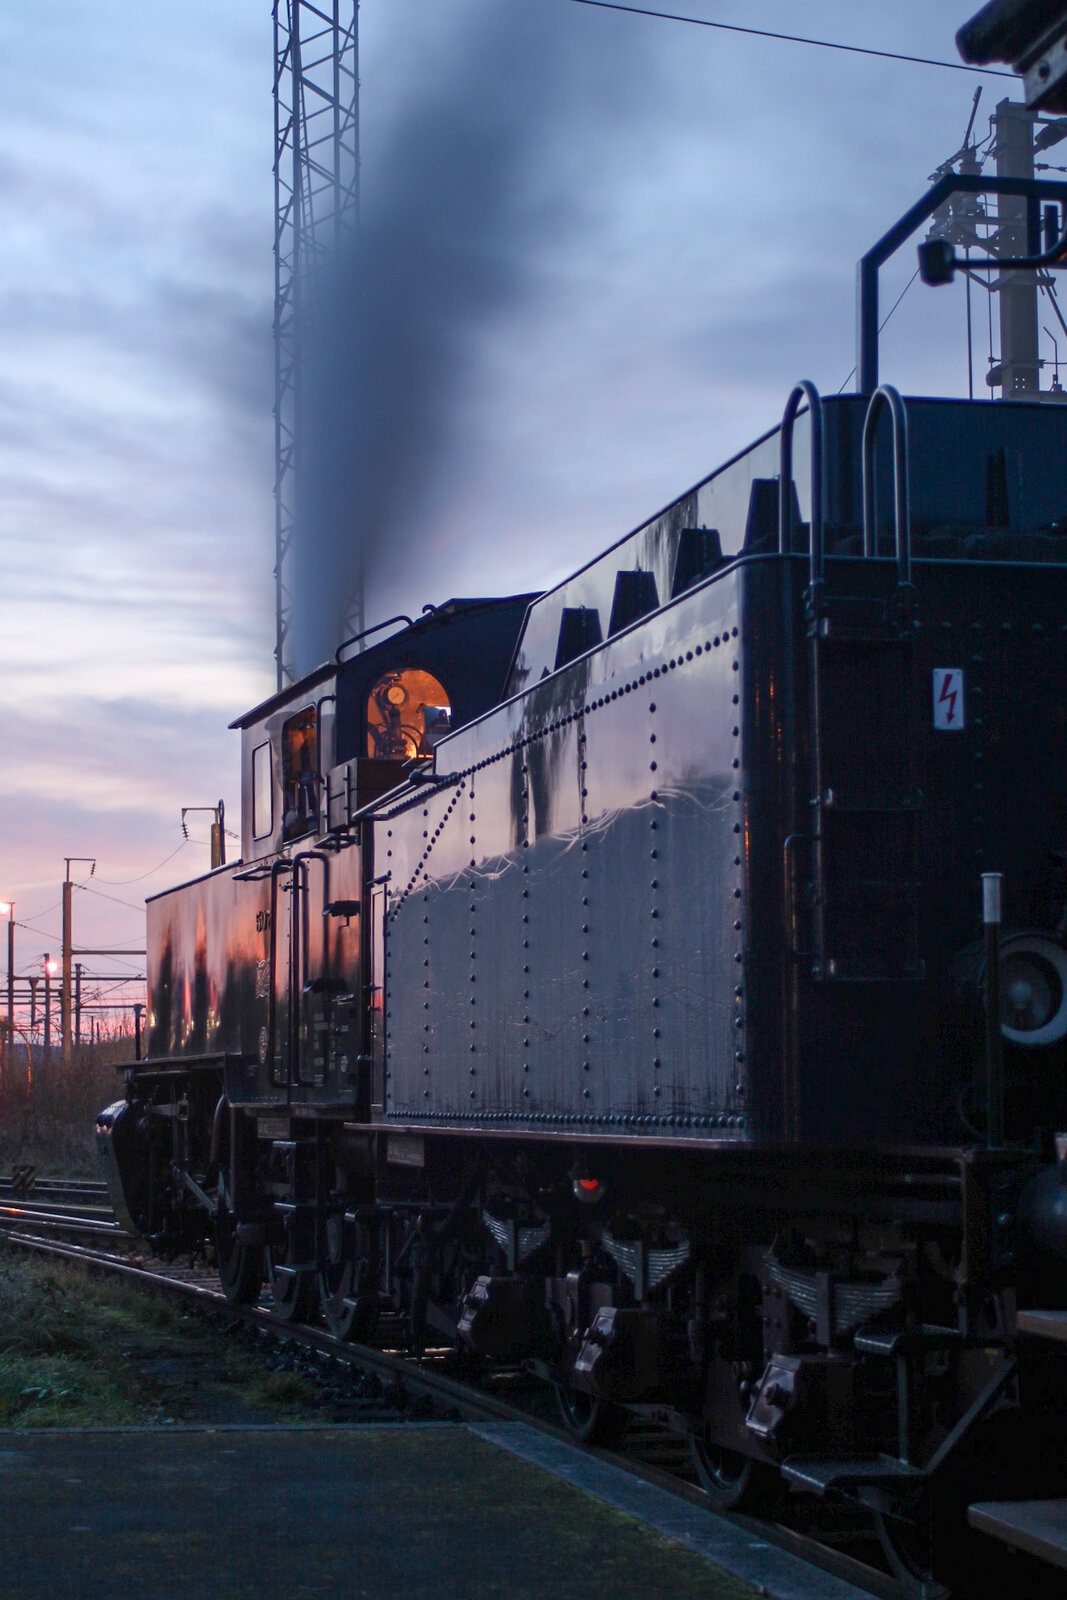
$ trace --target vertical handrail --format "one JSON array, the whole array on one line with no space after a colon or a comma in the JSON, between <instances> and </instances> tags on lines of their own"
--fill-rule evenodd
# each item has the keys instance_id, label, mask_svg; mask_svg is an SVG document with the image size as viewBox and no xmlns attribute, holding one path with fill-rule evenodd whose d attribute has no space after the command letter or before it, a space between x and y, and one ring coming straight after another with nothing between
<instances>
[{"instance_id":1,"label":"vertical handrail","mask_svg":"<svg viewBox=\"0 0 1067 1600\"><path fill-rule=\"evenodd\" d=\"M807 402L811 431L810 587L808 597L809 615L816 618L821 608L825 549L823 511L823 407L817 388L807 379L795 384L783 413L780 446L779 517L779 554L791 551L793 504L793 429L802 402ZM787 957L783 970L785 1011L784 1062L785 1095L784 1110L787 1128L796 1128L796 1097L794 1088L799 1067L799 1043L797 1017L800 1000L798 967L789 957L797 955L795 901L789 864L791 847L803 836L796 830L796 790L800 775L795 771L789 775L786 836L783 846L783 901ZM811 636L811 763L817 794L821 764L819 728L819 648L817 631ZM819 837L819 815L817 807L813 813L811 839L813 854L813 938L817 944L821 937L821 845ZM792 719L795 698L793 652L790 648L784 700ZM791 745L796 746L795 728Z\"/></svg>"},{"instance_id":2,"label":"vertical handrail","mask_svg":"<svg viewBox=\"0 0 1067 1600\"><path fill-rule=\"evenodd\" d=\"M888 407L892 426L894 515L895 538L898 584L902 587L911 585L911 530L910 515L907 419L904 401L895 387L887 384L878 387L871 397L864 422L862 452L863 512L864 557L869 558L877 555L876 497L877 489L873 468L873 455L876 427L882 410Z\"/></svg>"},{"instance_id":3,"label":"vertical handrail","mask_svg":"<svg viewBox=\"0 0 1067 1600\"><path fill-rule=\"evenodd\" d=\"M811 522L810 545L811 581L813 585L822 583L824 564L824 541L822 491L822 464L823 410L820 396L813 383L805 379L795 385L786 404L781 426L779 498L779 554L789 553L792 540L793 429L801 403L806 400L811 421Z\"/></svg>"},{"instance_id":4,"label":"vertical handrail","mask_svg":"<svg viewBox=\"0 0 1067 1600\"><path fill-rule=\"evenodd\" d=\"M288 1046L287 1079L290 1097L293 1087L302 1085L301 1064L301 1051L302 995L300 974L302 942L301 926L305 909L303 902L303 887L306 877L300 856L293 856L292 861L290 916L289 980Z\"/></svg>"},{"instance_id":5,"label":"vertical handrail","mask_svg":"<svg viewBox=\"0 0 1067 1600\"><path fill-rule=\"evenodd\" d=\"M291 1081L304 1086L306 1081L302 1073L303 1058L304 992L309 981L310 953L310 884L309 863L313 860L321 861L324 871L324 908L329 898L329 859L322 851L312 848L296 853L291 859L293 882L290 982L290 1045ZM327 923L323 936L323 976L327 975L330 949Z\"/></svg>"},{"instance_id":6,"label":"vertical handrail","mask_svg":"<svg viewBox=\"0 0 1067 1600\"><path fill-rule=\"evenodd\" d=\"M267 1038L267 1061L269 1078L273 1082L276 1068L277 1018L277 936L278 888L280 876L292 870L290 861L284 857L274 861L271 866L270 875L268 971L269 975Z\"/></svg>"}]
</instances>

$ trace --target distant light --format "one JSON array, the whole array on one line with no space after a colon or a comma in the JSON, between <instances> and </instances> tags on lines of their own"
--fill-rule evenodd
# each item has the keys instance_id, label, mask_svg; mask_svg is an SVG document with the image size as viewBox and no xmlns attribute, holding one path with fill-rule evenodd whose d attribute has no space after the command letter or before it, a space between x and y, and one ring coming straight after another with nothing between
<instances>
[{"instance_id":1,"label":"distant light","mask_svg":"<svg viewBox=\"0 0 1067 1600\"><path fill-rule=\"evenodd\" d=\"M0 916L12 916L14 909L14 903L6 901L0 901Z\"/></svg>"},{"instance_id":2,"label":"distant light","mask_svg":"<svg viewBox=\"0 0 1067 1600\"><path fill-rule=\"evenodd\" d=\"M50 958L46 960L44 965L47 976L55 976L59 970L59 966L58 962Z\"/></svg>"}]
</instances>

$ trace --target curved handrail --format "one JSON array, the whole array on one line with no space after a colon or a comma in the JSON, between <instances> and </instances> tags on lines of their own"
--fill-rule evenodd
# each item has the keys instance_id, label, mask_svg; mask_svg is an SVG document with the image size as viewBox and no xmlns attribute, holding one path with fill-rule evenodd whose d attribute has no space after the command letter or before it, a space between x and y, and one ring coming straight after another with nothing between
<instances>
[{"instance_id":1,"label":"curved handrail","mask_svg":"<svg viewBox=\"0 0 1067 1600\"><path fill-rule=\"evenodd\" d=\"M908 446L906 409L902 397L893 385L880 385L872 395L866 413L863 431L862 457L864 557L870 558L877 554L876 503L876 486L873 469L873 452L876 426L882 410L888 406L892 425L893 459L894 521L898 583L902 586L911 584L911 532L908 475Z\"/></svg>"},{"instance_id":2,"label":"curved handrail","mask_svg":"<svg viewBox=\"0 0 1067 1600\"><path fill-rule=\"evenodd\" d=\"M367 628L345 640L337 648L335 654L335 661L338 665L342 664L342 652L350 646L375 633L398 622L403 623L408 626L413 626L413 619L405 614L399 614Z\"/></svg>"},{"instance_id":3,"label":"curved handrail","mask_svg":"<svg viewBox=\"0 0 1067 1600\"><path fill-rule=\"evenodd\" d=\"M792 536L792 496L789 491L793 481L793 429L801 403L806 400L811 420L811 526L810 543L811 581L813 585L822 582L824 573L824 536L822 494L822 468L823 410L820 396L814 384L805 378L795 385L786 404L781 426L779 497L779 554L789 553Z\"/></svg>"}]
</instances>

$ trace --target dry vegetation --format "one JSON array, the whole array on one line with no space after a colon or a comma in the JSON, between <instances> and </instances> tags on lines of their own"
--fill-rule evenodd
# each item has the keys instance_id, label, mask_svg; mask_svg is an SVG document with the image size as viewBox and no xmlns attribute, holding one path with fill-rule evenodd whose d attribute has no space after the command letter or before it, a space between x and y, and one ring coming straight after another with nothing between
<instances>
[{"instance_id":1,"label":"dry vegetation","mask_svg":"<svg viewBox=\"0 0 1067 1600\"><path fill-rule=\"evenodd\" d=\"M133 1036L121 1033L75 1050L70 1063L65 1065L57 1048L47 1064L36 1054L31 1065L21 1042L0 1069L0 1171L9 1171L15 1163L33 1163L42 1175L97 1176L98 1168L93 1132L96 1113L123 1094L122 1064L134 1058Z\"/></svg>"},{"instance_id":2,"label":"dry vegetation","mask_svg":"<svg viewBox=\"0 0 1067 1600\"><path fill-rule=\"evenodd\" d=\"M239 1423L288 1420L299 1414L326 1421L312 1380L295 1370L271 1370L250 1348L239 1327L211 1321L167 1299L61 1264L6 1254L0 1255L0 1429L166 1424L184 1420Z\"/></svg>"}]
</instances>

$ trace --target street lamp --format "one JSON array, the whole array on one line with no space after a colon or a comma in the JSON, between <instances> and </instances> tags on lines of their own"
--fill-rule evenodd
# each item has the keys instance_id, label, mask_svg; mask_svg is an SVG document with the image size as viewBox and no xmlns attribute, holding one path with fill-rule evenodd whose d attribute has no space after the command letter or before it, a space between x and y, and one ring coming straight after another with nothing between
<instances>
[{"instance_id":1,"label":"street lamp","mask_svg":"<svg viewBox=\"0 0 1067 1600\"><path fill-rule=\"evenodd\" d=\"M57 973L59 969L58 963L46 952L43 962L45 977L44 1043L44 1058L46 1062L50 1061L51 1053L51 1041L50 1037L51 1019L51 980Z\"/></svg>"}]
</instances>

